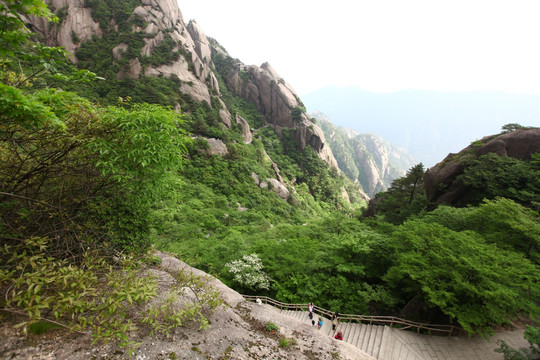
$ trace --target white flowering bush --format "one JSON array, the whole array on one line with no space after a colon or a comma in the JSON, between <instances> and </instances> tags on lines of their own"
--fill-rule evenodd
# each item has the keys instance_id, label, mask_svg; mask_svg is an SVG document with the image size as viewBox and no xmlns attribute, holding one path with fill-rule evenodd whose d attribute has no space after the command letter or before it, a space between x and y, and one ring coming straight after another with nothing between
<instances>
[{"instance_id":1,"label":"white flowering bush","mask_svg":"<svg viewBox=\"0 0 540 360\"><path fill-rule=\"evenodd\" d=\"M224 265L229 269L229 273L233 275L234 281L247 288L252 289L269 289L270 285L270 279L267 274L263 270L263 265L261 260L256 253L249 255L244 255L241 259L232 261Z\"/></svg>"}]
</instances>

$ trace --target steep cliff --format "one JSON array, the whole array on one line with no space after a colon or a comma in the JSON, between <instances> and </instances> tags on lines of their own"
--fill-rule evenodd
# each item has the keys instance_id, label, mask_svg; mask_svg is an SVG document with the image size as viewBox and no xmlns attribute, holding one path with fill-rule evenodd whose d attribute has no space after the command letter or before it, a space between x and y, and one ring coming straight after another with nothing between
<instances>
[{"instance_id":1,"label":"steep cliff","mask_svg":"<svg viewBox=\"0 0 540 360\"><path fill-rule=\"evenodd\" d=\"M311 119L306 112L305 108L298 95L294 90L267 62L259 67L255 65L246 65L237 60L230 57L223 48L216 44L213 49L213 57L216 68L220 73L229 91L251 103L264 115L266 121L281 135L281 130L285 128L293 130L302 150L309 144L318 155L332 167L338 169L338 165L330 149L326 144L326 140L322 131Z\"/></svg>"},{"instance_id":2,"label":"steep cliff","mask_svg":"<svg viewBox=\"0 0 540 360\"><path fill-rule=\"evenodd\" d=\"M116 69L115 79L138 79L144 76L174 79L178 84L178 92L187 95L192 101L205 102L214 108L219 107L219 118L227 127L231 127L234 120L231 112L220 98L219 84L213 69L211 44L203 31L194 20L186 24L176 1L172 0L133 0L117 3L106 0L49 0L49 4L61 21L57 24L50 24L36 18L27 19L32 29L41 34L48 44L63 46L71 53L70 59L76 64L83 53L77 54L85 42L96 38L103 39L102 44L108 48L112 67ZM309 144L328 165L337 169L337 163L326 143L322 131L310 121L299 98L290 85L286 83L267 62L261 66L245 66L239 62L232 73L222 77L230 91L256 106L279 135L283 128L293 129L302 150ZM245 141L250 141L244 124ZM176 103L175 108L181 108L180 103Z\"/></svg>"},{"instance_id":3,"label":"steep cliff","mask_svg":"<svg viewBox=\"0 0 540 360\"><path fill-rule=\"evenodd\" d=\"M350 129L336 127L330 121L327 116L320 112L314 112L313 116L317 119L335 156L341 170L351 179L361 184L366 194L372 197L378 192L386 190L394 179L404 175L407 170L416 164L413 158L402 150L394 147L389 142L374 134L362 134Z\"/></svg>"}]
</instances>

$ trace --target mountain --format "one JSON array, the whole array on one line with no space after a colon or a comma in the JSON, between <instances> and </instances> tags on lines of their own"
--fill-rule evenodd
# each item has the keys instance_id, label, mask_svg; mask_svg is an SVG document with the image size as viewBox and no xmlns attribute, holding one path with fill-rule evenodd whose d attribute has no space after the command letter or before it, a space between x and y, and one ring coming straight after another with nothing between
<instances>
[{"instance_id":1,"label":"mountain","mask_svg":"<svg viewBox=\"0 0 540 360\"><path fill-rule=\"evenodd\" d=\"M456 152L488 133L497 133L504 124L517 123L524 125L538 125L540 121L540 95L519 95L496 92L465 92L461 93L408 90L385 94L374 93L355 87L339 87L331 86L301 96L309 111L321 110L337 125L350 128L360 132L376 133L397 147L402 148L425 165L432 166L450 153Z\"/></svg>"},{"instance_id":2,"label":"mountain","mask_svg":"<svg viewBox=\"0 0 540 360\"><path fill-rule=\"evenodd\" d=\"M224 136L222 128L234 131L240 126L245 143L250 143L254 132L267 127L271 128L281 138L285 135L300 152L308 146L324 161L339 174L338 166L320 128L311 121L299 96L269 64L265 63L260 66L244 64L237 59L233 59L217 41L208 39L202 29L193 21L186 24L175 0L135 0L118 3L105 0L77 1L55 0L49 3L60 20L56 25L35 17L27 18L28 26L50 45L62 46L70 52L70 60L79 67L90 70L107 80L90 86L65 84L64 89L74 91L92 100L113 104L120 98L128 98L134 102L146 102L167 105L191 115L193 125L190 130L195 134L209 138ZM292 176L287 180L280 179L280 187L288 187L292 190L294 180L299 181L302 177ZM246 103L255 107L257 114L252 117L246 115ZM234 104L240 97L245 103L239 106ZM254 120L262 114L262 121ZM344 197L350 198L345 190ZM279 174L274 178L281 179Z\"/></svg>"},{"instance_id":3,"label":"mountain","mask_svg":"<svg viewBox=\"0 0 540 360\"><path fill-rule=\"evenodd\" d=\"M305 303L314 299L319 307L343 314L401 315L418 322L453 324L470 333L488 334L494 326L506 325L519 314L538 317L538 235L538 154L526 161L490 154L471 157L468 151L448 163L460 167L460 160L472 161L473 171L458 175L480 195L489 194L491 200L460 209L443 205L432 211L424 190L422 163L373 198L382 205L372 220L361 216L365 205L359 183L355 184L337 168L326 136L288 83L268 64L253 67L229 56L217 41L206 37L194 21L185 25L176 2L163 0L51 0L59 20L56 24L42 0L4 0L0 6L0 54L5 57L0 73L0 237L2 272L3 319L35 334L57 325L122 347L127 358L145 334L157 332L162 340L181 324L194 335L193 352L220 343L219 353L207 354L233 358L230 334L204 339L203 328L222 331L225 318L210 318L222 302L203 280L174 271L164 278L151 277L162 260L150 254L152 247L177 254L189 264L216 276L240 293L271 297L283 303ZM472 148L510 154L512 145L503 135L488 142L474 142ZM382 164L386 163L382 142L368 134L355 149L375 147ZM244 312L250 328L239 322L244 330L261 328ZM69 63L62 49L46 47L62 44L70 47ZM245 336L241 336L239 357L245 357ZM157 286L168 286L174 296L165 295ZM352 130L346 130L345 138L359 138ZM316 358L311 348L303 355ZM506 130L525 130L514 124ZM186 307L176 308L175 297ZM278 341L265 342L273 348Z\"/></svg>"},{"instance_id":4,"label":"mountain","mask_svg":"<svg viewBox=\"0 0 540 360\"><path fill-rule=\"evenodd\" d=\"M222 73L225 83L230 91L256 106L278 133L285 127L293 129L302 149L308 144L332 167L338 166L325 143L322 131L311 123L297 94L267 62L260 67L254 65L246 66L236 59L231 59L223 48L212 48L203 30L193 21L186 24L175 0L153 0L129 1L122 4L109 4L104 0L78 1L55 0L50 3L60 16L60 23L52 25L39 19L30 17L31 27L49 42L67 49L71 54L71 61L106 77L107 81L131 79L141 80L145 77L173 79L179 83L175 91L189 96L191 101L204 102L213 107L220 107L219 118L228 128L232 126L230 109L219 99L222 95L214 69L213 54L217 52L229 66ZM182 101L178 100L172 106L182 109ZM101 93L100 97L110 97L109 93Z\"/></svg>"},{"instance_id":5,"label":"mountain","mask_svg":"<svg viewBox=\"0 0 540 360\"><path fill-rule=\"evenodd\" d=\"M340 168L347 177L360 184L367 195L372 197L378 192L386 190L394 179L405 175L406 171L416 164L415 160L404 151L393 146L380 136L373 134L361 134L351 129L335 126L322 112L314 112L312 114L322 129Z\"/></svg>"}]
</instances>

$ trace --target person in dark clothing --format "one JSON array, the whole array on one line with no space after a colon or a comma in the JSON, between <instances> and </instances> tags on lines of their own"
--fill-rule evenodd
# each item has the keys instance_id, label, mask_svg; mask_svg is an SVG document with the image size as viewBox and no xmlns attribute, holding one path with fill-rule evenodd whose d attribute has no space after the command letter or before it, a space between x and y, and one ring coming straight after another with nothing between
<instances>
[{"instance_id":1,"label":"person in dark clothing","mask_svg":"<svg viewBox=\"0 0 540 360\"><path fill-rule=\"evenodd\" d=\"M332 316L331 319L332 326L332 330L335 331L339 323L338 314L336 311Z\"/></svg>"}]
</instances>

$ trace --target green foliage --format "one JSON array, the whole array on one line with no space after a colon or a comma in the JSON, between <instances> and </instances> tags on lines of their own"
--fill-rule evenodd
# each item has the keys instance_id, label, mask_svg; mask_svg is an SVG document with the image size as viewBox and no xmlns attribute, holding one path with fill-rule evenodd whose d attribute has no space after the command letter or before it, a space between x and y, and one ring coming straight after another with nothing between
<instances>
[{"instance_id":1,"label":"green foliage","mask_svg":"<svg viewBox=\"0 0 540 360\"><path fill-rule=\"evenodd\" d=\"M88 147L95 153L100 154L96 165L101 172L118 186L117 192L109 194L108 198L103 200L105 206L102 214L109 219L108 223L115 244L120 247L136 250L146 248L149 244L148 233L149 229L150 209L155 202L160 200L171 190L171 186L176 182L174 175L181 165L186 139L178 126L183 122L181 116L175 112L156 105L135 104L129 109L110 107L103 115L104 126L112 133L117 132L114 137L98 138Z\"/></svg>"},{"instance_id":2,"label":"green foliage","mask_svg":"<svg viewBox=\"0 0 540 360\"><path fill-rule=\"evenodd\" d=\"M425 220L439 223L455 231L473 230L483 236L489 243L493 243L502 248L520 253L539 266L540 260L538 256L540 244L540 224L538 220L538 213L519 204L509 199L498 198L494 200L485 200L479 207L455 208L447 206L441 206L425 216Z\"/></svg>"},{"instance_id":3,"label":"green foliage","mask_svg":"<svg viewBox=\"0 0 540 360\"><path fill-rule=\"evenodd\" d=\"M71 247L78 247L80 242L91 242L95 233L101 233L98 238L113 242L117 248L144 249L149 245L147 236L150 207L170 190L172 176L179 167L186 137L178 128L182 118L176 112L151 105L135 105L131 110L119 108L98 109L85 100L71 93L51 90L40 91L28 96L16 88L7 87L6 95L14 94L22 101L0 101L4 109L0 131L1 137L0 178L4 201L0 209L2 225L6 227L6 236L14 238L44 234L53 234Z\"/></svg>"},{"instance_id":4,"label":"green foliage","mask_svg":"<svg viewBox=\"0 0 540 360\"><path fill-rule=\"evenodd\" d=\"M62 128L65 128L65 124L59 119L49 106L48 106L39 98L41 94L33 95L27 95L20 89L0 83L0 117L4 129L20 126L27 129L34 128L41 128L46 126Z\"/></svg>"},{"instance_id":5,"label":"green foliage","mask_svg":"<svg viewBox=\"0 0 540 360\"><path fill-rule=\"evenodd\" d=\"M279 327L273 323L271 322L267 322L265 325L265 327L266 331L270 332L275 331L279 331Z\"/></svg>"},{"instance_id":6,"label":"green foliage","mask_svg":"<svg viewBox=\"0 0 540 360\"><path fill-rule=\"evenodd\" d=\"M140 1L134 0L129 0L120 2L112 0L85 0L85 7L88 7L92 9L92 18L99 23L101 28L106 31L109 30L112 18L122 31L128 30L128 21L130 16L135 8L140 5Z\"/></svg>"},{"instance_id":7,"label":"green foliage","mask_svg":"<svg viewBox=\"0 0 540 360\"><path fill-rule=\"evenodd\" d=\"M423 164L421 163L409 169L406 175L393 181L389 189L385 192L376 194L375 202L370 204L369 215L383 215L385 220L395 224L401 223L411 216L420 213L426 207L427 203L423 181L424 169Z\"/></svg>"},{"instance_id":8,"label":"green foliage","mask_svg":"<svg viewBox=\"0 0 540 360\"><path fill-rule=\"evenodd\" d=\"M53 21L57 20L47 6L42 0L27 0L23 1L15 0L5 0L0 5L0 23L2 29L0 35L0 58L7 56L14 56L20 48L29 42L30 33L24 31L24 24L20 14L26 14L44 18L49 21Z\"/></svg>"},{"instance_id":9,"label":"green foliage","mask_svg":"<svg viewBox=\"0 0 540 360\"><path fill-rule=\"evenodd\" d=\"M118 341L119 345L131 350L139 345L129 334L146 325L154 332L162 333L168 336L172 328L189 324L195 322L203 329L208 323L208 316L223 303L218 291L209 286L208 280L181 272L174 275L178 283L170 289L170 296L163 302L157 301L157 281L146 273L139 263L128 257L118 259L114 265L108 264L100 254L94 251L84 253L80 264L75 264L67 260L58 260L50 256L50 240L43 238L30 238L18 246L4 246L2 260L4 265L0 270L0 291L3 301L0 311L23 315L28 319L15 326L25 331L40 332L53 325L66 328L71 331L91 333L95 341ZM178 308L174 302L184 294L186 288L190 288L196 295L197 301L183 308Z\"/></svg>"},{"instance_id":10,"label":"green foliage","mask_svg":"<svg viewBox=\"0 0 540 360\"><path fill-rule=\"evenodd\" d=\"M503 133L506 133L511 132L517 130L529 129L532 127L529 127L523 126L517 123L511 123L503 125L501 129Z\"/></svg>"},{"instance_id":11,"label":"green foliage","mask_svg":"<svg viewBox=\"0 0 540 360\"><path fill-rule=\"evenodd\" d=\"M464 184L470 188L468 195L463 198L457 205L462 206L469 204L478 205L484 198L491 199L498 197L505 197L516 201L526 206L535 208L539 211L540 197L540 155L535 153L530 161L525 161L509 157L505 157L499 156L493 153L490 153L466 162L466 166L463 173L459 178Z\"/></svg>"},{"instance_id":12,"label":"green foliage","mask_svg":"<svg viewBox=\"0 0 540 360\"><path fill-rule=\"evenodd\" d=\"M279 338L279 346L286 349L296 344L296 343L295 339L289 339L283 336Z\"/></svg>"},{"instance_id":13,"label":"green foliage","mask_svg":"<svg viewBox=\"0 0 540 360\"><path fill-rule=\"evenodd\" d=\"M143 59L142 63L151 65L155 67L164 64L169 64L179 59L181 55L179 51L174 48L178 46L176 42L171 38L170 34L166 34L165 38L154 50L150 56Z\"/></svg>"},{"instance_id":14,"label":"green foliage","mask_svg":"<svg viewBox=\"0 0 540 360\"><path fill-rule=\"evenodd\" d=\"M491 324L503 324L520 312L526 312L534 316L538 315L536 300L540 294L540 287L533 281L540 276L540 269L518 253L499 248L494 244L489 244L478 234L471 231L453 231L438 224L419 220L407 221L394 236L393 243L395 254L395 263L385 276L385 280L399 287L402 294L412 296L421 293L430 306L438 308L470 333L478 333L490 332Z\"/></svg>"},{"instance_id":15,"label":"green foliage","mask_svg":"<svg viewBox=\"0 0 540 360\"><path fill-rule=\"evenodd\" d=\"M40 335L44 333L50 329L55 329L62 328L62 326L52 323L45 321L37 321L39 322L32 323L27 326L27 330L32 334L36 335Z\"/></svg>"},{"instance_id":16,"label":"green foliage","mask_svg":"<svg viewBox=\"0 0 540 360\"><path fill-rule=\"evenodd\" d=\"M297 106L293 109L292 114L292 119L298 121L302 120L301 119L302 114L305 113L306 109L304 107L300 106Z\"/></svg>"}]
</instances>

